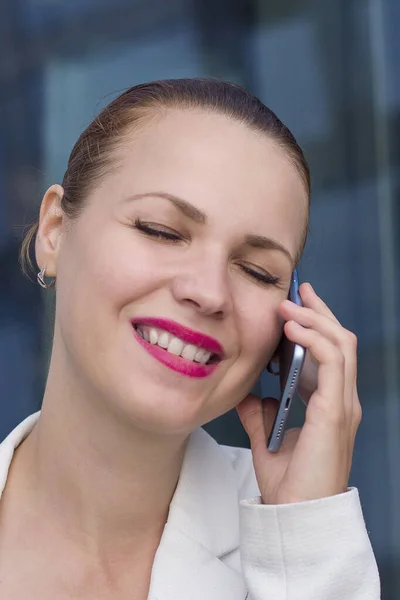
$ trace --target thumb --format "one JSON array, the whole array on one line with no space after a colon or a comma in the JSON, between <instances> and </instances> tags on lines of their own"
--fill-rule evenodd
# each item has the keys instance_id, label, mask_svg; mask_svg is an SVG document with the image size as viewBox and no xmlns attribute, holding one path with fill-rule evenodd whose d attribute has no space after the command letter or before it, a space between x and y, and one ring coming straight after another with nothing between
<instances>
[{"instance_id":1,"label":"thumb","mask_svg":"<svg viewBox=\"0 0 400 600\"><path fill-rule=\"evenodd\" d=\"M253 394L249 394L237 407L237 411L242 424L250 439L251 446L254 452L263 450L266 451L267 441L272 429L273 425L279 405L279 401L270 397L262 399Z\"/></svg>"}]
</instances>

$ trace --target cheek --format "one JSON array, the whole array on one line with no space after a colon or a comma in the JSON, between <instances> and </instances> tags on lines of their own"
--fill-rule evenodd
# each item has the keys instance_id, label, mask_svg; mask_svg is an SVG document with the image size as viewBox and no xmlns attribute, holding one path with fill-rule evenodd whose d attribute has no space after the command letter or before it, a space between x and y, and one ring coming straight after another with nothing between
<instances>
[{"instance_id":1,"label":"cheek","mask_svg":"<svg viewBox=\"0 0 400 600\"><path fill-rule=\"evenodd\" d=\"M149 251L149 247L137 240L132 233L129 228L118 227L117 231L110 227L97 235L89 244L80 234L70 241L70 245L65 254L71 256L72 249L74 268L68 265L66 276L71 282L71 287L74 291L75 300L84 296L86 308L90 299L95 314L97 306L102 306L102 310L114 312L157 286L162 275L160 260L156 253Z\"/></svg>"},{"instance_id":2,"label":"cheek","mask_svg":"<svg viewBox=\"0 0 400 600\"><path fill-rule=\"evenodd\" d=\"M284 298L285 294L279 290L262 291L258 294L254 292L246 305L246 310L242 310L240 314L242 346L245 356L249 358L255 367L256 365L263 366L272 356L281 338L283 327L283 321L278 312L278 308L281 302Z\"/></svg>"}]
</instances>

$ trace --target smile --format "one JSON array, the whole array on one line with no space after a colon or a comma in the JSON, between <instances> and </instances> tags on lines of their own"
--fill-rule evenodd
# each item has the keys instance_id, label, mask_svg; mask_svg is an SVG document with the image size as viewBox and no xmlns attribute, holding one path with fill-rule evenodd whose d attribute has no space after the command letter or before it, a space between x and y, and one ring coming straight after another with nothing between
<instances>
[{"instance_id":1,"label":"smile","mask_svg":"<svg viewBox=\"0 0 400 600\"><path fill-rule=\"evenodd\" d=\"M190 377L205 377L211 374L222 360L224 354L222 346L215 339L185 327L173 321L151 318L143 318L132 321L136 339L147 352L164 365L177 372Z\"/></svg>"}]
</instances>

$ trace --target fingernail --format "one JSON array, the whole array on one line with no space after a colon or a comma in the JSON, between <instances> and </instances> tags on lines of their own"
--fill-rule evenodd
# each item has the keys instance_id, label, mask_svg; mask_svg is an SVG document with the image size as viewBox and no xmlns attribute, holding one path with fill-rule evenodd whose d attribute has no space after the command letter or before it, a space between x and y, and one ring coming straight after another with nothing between
<instances>
[{"instance_id":1,"label":"fingernail","mask_svg":"<svg viewBox=\"0 0 400 600\"><path fill-rule=\"evenodd\" d=\"M283 302L284 305L289 308L298 307L298 304L288 299L285 299Z\"/></svg>"},{"instance_id":2,"label":"fingernail","mask_svg":"<svg viewBox=\"0 0 400 600\"><path fill-rule=\"evenodd\" d=\"M301 325L297 322L293 320L291 320L287 322L290 323L291 326L293 326L298 329L304 329L302 325Z\"/></svg>"}]
</instances>

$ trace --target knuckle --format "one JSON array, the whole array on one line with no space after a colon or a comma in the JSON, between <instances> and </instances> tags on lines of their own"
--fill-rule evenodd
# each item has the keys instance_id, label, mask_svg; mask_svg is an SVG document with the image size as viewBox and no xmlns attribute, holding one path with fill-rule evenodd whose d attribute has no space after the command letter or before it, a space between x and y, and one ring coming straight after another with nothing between
<instances>
[{"instance_id":1,"label":"knuckle","mask_svg":"<svg viewBox=\"0 0 400 600\"><path fill-rule=\"evenodd\" d=\"M345 427L346 419L344 412L341 410L332 410L329 414L329 421L333 426L339 430L341 430Z\"/></svg>"},{"instance_id":2,"label":"knuckle","mask_svg":"<svg viewBox=\"0 0 400 600\"><path fill-rule=\"evenodd\" d=\"M338 364L340 368L344 368L345 364L345 357L341 350L339 348L332 346L331 350L332 360Z\"/></svg>"},{"instance_id":3,"label":"knuckle","mask_svg":"<svg viewBox=\"0 0 400 600\"><path fill-rule=\"evenodd\" d=\"M346 331L346 341L349 346L355 350L357 349L358 343L358 339L356 335L352 332L350 331Z\"/></svg>"},{"instance_id":4,"label":"knuckle","mask_svg":"<svg viewBox=\"0 0 400 600\"><path fill-rule=\"evenodd\" d=\"M362 408L360 402L357 402L354 407L353 410L353 418L356 425L359 426L361 422L363 413Z\"/></svg>"},{"instance_id":5,"label":"knuckle","mask_svg":"<svg viewBox=\"0 0 400 600\"><path fill-rule=\"evenodd\" d=\"M339 404L327 406L324 404L318 407L319 415L321 419L321 423L325 423L325 425L328 429L341 430L345 427L346 421L346 417L345 412Z\"/></svg>"}]
</instances>

